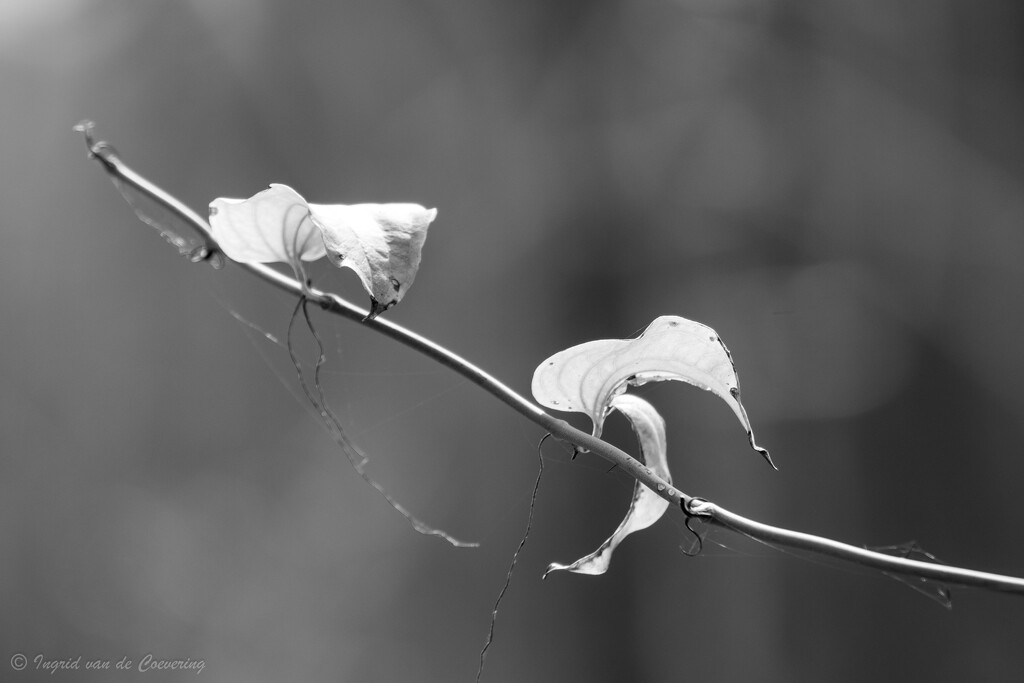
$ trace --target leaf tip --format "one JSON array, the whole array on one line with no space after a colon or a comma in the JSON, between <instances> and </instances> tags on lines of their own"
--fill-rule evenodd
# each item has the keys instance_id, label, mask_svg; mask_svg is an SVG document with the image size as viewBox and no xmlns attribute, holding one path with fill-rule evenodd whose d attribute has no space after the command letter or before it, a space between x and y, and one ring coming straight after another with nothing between
<instances>
[{"instance_id":1,"label":"leaf tip","mask_svg":"<svg viewBox=\"0 0 1024 683\"><path fill-rule=\"evenodd\" d=\"M754 440L752 431L748 431L749 442L753 450L762 456L766 461L775 471L780 470L773 461L768 450L758 445Z\"/></svg>"},{"instance_id":2,"label":"leaf tip","mask_svg":"<svg viewBox=\"0 0 1024 683\"><path fill-rule=\"evenodd\" d=\"M569 567L556 563L550 563L541 578L544 580L548 577L548 575L555 571L565 570Z\"/></svg>"}]
</instances>

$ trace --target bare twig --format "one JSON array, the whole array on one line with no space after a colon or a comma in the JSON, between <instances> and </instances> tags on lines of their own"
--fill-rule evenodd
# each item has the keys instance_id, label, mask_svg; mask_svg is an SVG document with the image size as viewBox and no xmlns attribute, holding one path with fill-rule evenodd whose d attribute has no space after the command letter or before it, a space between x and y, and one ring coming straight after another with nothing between
<instances>
[{"instance_id":1,"label":"bare twig","mask_svg":"<svg viewBox=\"0 0 1024 683\"><path fill-rule=\"evenodd\" d=\"M300 282L263 264L237 264L266 282L294 296L304 295L325 310L362 324L415 350L458 373L496 397L558 439L597 454L681 509L686 514L768 544L804 550L897 575L937 580L949 585L958 585L1024 595L1024 579L892 556L821 537L771 526L742 517L706 500L689 496L656 475L641 463L620 449L573 427L563 420L555 418L484 371L446 348L385 319L367 319L367 312L332 293L304 288ZM92 127L81 123L78 129L85 131L90 156L98 161L119 187L125 184L144 195L206 238L204 242L207 253L219 255L208 224L183 204L126 166L108 143L93 141L89 133Z\"/></svg>"}]
</instances>

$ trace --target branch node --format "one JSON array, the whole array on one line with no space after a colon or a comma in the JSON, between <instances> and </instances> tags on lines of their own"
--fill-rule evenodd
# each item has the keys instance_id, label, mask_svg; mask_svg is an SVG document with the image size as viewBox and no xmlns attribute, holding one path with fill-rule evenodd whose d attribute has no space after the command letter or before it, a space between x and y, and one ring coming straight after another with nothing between
<instances>
[{"instance_id":1,"label":"branch node","mask_svg":"<svg viewBox=\"0 0 1024 683\"><path fill-rule=\"evenodd\" d=\"M687 518L696 517L712 517L713 513L713 504L709 501L703 498L697 497L689 497L681 496L680 501L680 506L684 514Z\"/></svg>"}]
</instances>

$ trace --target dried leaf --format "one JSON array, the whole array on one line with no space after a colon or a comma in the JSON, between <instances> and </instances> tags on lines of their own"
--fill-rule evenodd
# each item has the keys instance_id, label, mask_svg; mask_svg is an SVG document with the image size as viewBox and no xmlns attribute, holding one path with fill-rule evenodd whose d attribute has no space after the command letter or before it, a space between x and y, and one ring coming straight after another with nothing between
<instances>
[{"instance_id":1,"label":"dried leaf","mask_svg":"<svg viewBox=\"0 0 1024 683\"><path fill-rule=\"evenodd\" d=\"M545 577L553 571L564 570L579 574L600 575L607 571L613 551L629 535L650 526L661 518L670 503L639 482L635 482L632 501L626 516L614 533L592 553L569 565L551 563L545 573ZM671 476L667 466L665 423L654 407L643 399L633 395L621 394L611 400L610 407L619 411L628 418L639 441L644 462L656 475L671 483Z\"/></svg>"},{"instance_id":2,"label":"dried leaf","mask_svg":"<svg viewBox=\"0 0 1024 683\"><path fill-rule=\"evenodd\" d=\"M422 248L427 235L427 229L436 216L436 209L427 209L417 204L398 203L394 204L311 205L314 215L320 226L329 259L338 267L348 267L356 272L371 297L371 318L401 301L413 282L420 264Z\"/></svg>"},{"instance_id":3,"label":"dried leaf","mask_svg":"<svg viewBox=\"0 0 1024 683\"><path fill-rule=\"evenodd\" d=\"M724 400L732 409L746 431L751 447L774 466L767 451L756 444L746 412L740 401L739 381L730 353L714 330L702 324L676 316L662 316L653 321L639 338L624 340L601 340L584 343L555 354L538 366L533 376L532 389L535 399L544 406L557 410L586 413L592 418L594 436L600 436L604 419L611 408L611 401L631 386L638 386L652 381L679 380L712 392Z\"/></svg>"},{"instance_id":4,"label":"dried leaf","mask_svg":"<svg viewBox=\"0 0 1024 683\"><path fill-rule=\"evenodd\" d=\"M315 260L325 255L337 266L354 269L371 298L370 319L398 303L410 288L417 272L428 227L436 216L436 209L427 209L417 204L400 203L388 204L327 205L309 204L294 190L284 185L276 184L246 200L218 198L210 206L211 224L215 238L228 256L240 262L283 262L291 264L301 278L301 261Z\"/></svg>"},{"instance_id":5,"label":"dried leaf","mask_svg":"<svg viewBox=\"0 0 1024 683\"><path fill-rule=\"evenodd\" d=\"M300 260L311 261L324 257L326 251L318 226L312 218L310 207L300 194L286 185L272 184L269 188L248 199L235 199L219 198L210 203L210 222L214 237L224 252L234 261L250 263L282 262L292 265L298 275L301 271Z\"/></svg>"}]
</instances>

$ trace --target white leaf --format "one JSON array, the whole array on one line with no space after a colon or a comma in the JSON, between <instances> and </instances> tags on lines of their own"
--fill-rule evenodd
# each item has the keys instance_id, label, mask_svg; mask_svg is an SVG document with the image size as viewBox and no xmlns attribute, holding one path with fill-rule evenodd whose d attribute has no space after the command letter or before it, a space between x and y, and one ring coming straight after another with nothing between
<instances>
[{"instance_id":1,"label":"white leaf","mask_svg":"<svg viewBox=\"0 0 1024 683\"><path fill-rule=\"evenodd\" d=\"M401 301L413 283L421 260L421 251L427 235L427 229L436 216L436 209L427 209L417 204L398 203L394 204L311 205L316 220L321 229L329 260L339 267L348 267L356 272L371 297L371 318Z\"/></svg>"},{"instance_id":2,"label":"white leaf","mask_svg":"<svg viewBox=\"0 0 1024 683\"><path fill-rule=\"evenodd\" d=\"M210 203L210 222L214 238L228 257L239 262L283 262L291 265L298 273L301 269L300 260L311 261L323 257L327 252L318 226L312 218L309 205L296 191L286 185L272 184L269 188L248 199L235 199L219 198Z\"/></svg>"},{"instance_id":3,"label":"white leaf","mask_svg":"<svg viewBox=\"0 0 1024 683\"><path fill-rule=\"evenodd\" d=\"M610 563L612 554L618 545L631 533L647 528L658 520L669 506L669 502L639 482L635 482L632 501L626 516L614 533L592 553L569 565L550 564L544 576L553 571L564 570L579 574L598 575L606 572ZM613 398L610 407L623 413L629 420L638 439L645 464L658 476L671 483L671 476L667 466L665 423L653 406L645 400L633 395L623 394Z\"/></svg>"},{"instance_id":4,"label":"white leaf","mask_svg":"<svg viewBox=\"0 0 1024 683\"><path fill-rule=\"evenodd\" d=\"M303 279L301 261L312 261L327 255L334 265L353 269L371 298L370 319L401 301L411 286L417 273L428 228L436 216L437 210L410 203L335 205L308 204L293 188L273 183L269 188L246 200L218 198L210 204L210 222L214 237L228 257L240 262L283 262L292 265L297 277Z\"/></svg>"},{"instance_id":5,"label":"white leaf","mask_svg":"<svg viewBox=\"0 0 1024 683\"><path fill-rule=\"evenodd\" d=\"M750 446L774 466L767 451L756 444L746 412L740 401L739 380L729 351L714 330L702 324L676 316L663 316L654 320L639 338L623 340L601 340L584 343L555 354L538 366L533 376L532 389L535 399L544 406L557 410L586 413L592 418L594 436L600 436L604 419L611 407L612 399L621 394L631 385L636 386L654 381L675 380L683 381L716 394L730 406L747 433Z\"/></svg>"}]
</instances>

